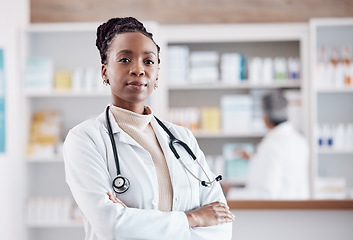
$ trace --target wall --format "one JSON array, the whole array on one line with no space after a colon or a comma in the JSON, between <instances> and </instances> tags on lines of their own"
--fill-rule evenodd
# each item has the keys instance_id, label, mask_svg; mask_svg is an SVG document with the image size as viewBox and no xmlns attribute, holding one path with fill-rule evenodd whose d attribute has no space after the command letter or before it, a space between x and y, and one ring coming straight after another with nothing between
<instances>
[{"instance_id":1,"label":"wall","mask_svg":"<svg viewBox=\"0 0 353 240\"><path fill-rule=\"evenodd\" d=\"M22 223L23 219L22 209L24 196L24 192L22 187L24 179L23 164L21 157L23 150L21 143L22 137L20 126L21 107L20 88L20 53L19 49L20 43L20 28L29 20L28 7L28 0L0 0L0 30L1 34L0 41L0 48L4 48L6 89L6 111L7 137L6 141L7 145L7 150L5 155L0 155L0 225L0 239L7 240L20 240L24 239L24 228Z\"/></svg>"},{"instance_id":2,"label":"wall","mask_svg":"<svg viewBox=\"0 0 353 240\"><path fill-rule=\"evenodd\" d=\"M349 0L299 0L295 1L291 0L249 0L245 1L223 0L126 0L78 0L74 1L70 0L31 0L31 22L53 22L104 21L112 17L121 16L132 16L144 21L149 20L156 21L162 24L199 23L240 23L263 22L306 22L313 17L346 17L353 16L353 1Z\"/></svg>"}]
</instances>

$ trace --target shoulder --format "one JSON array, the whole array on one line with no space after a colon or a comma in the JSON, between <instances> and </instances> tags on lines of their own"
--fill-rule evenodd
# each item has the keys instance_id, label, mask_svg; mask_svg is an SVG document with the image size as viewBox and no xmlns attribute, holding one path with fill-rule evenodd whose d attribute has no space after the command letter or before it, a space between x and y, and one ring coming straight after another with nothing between
<instances>
[{"instance_id":1,"label":"shoulder","mask_svg":"<svg viewBox=\"0 0 353 240\"><path fill-rule=\"evenodd\" d=\"M102 124L96 119L89 119L77 125L70 130L69 133L82 134L86 134L92 132L99 131L102 126Z\"/></svg>"},{"instance_id":2,"label":"shoulder","mask_svg":"<svg viewBox=\"0 0 353 240\"><path fill-rule=\"evenodd\" d=\"M83 122L70 129L68 134L66 137L65 142L72 138L91 139L91 140L96 139L98 139L96 137L97 135L101 135L101 131L105 129L103 123L100 118L100 115L99 117L86 120Z\"/></svg>"},{"instance_id":3,"label":"shoulder","mask_svg":"<svg viewBox=\"0 0 353 240\"><path fill-rule=\"evenodd\" d=\"M299 148L304 150L309 147L308 146L308 142L306 138L289 122L287 122L277 126L268 133L264 138L262 142L262 145L266 147L266 149L270 149L274 150L275 149L279 151L283 151L285 149L291 148L295 147L295 149L299 149Z\"/></svg>"}]
</instances>

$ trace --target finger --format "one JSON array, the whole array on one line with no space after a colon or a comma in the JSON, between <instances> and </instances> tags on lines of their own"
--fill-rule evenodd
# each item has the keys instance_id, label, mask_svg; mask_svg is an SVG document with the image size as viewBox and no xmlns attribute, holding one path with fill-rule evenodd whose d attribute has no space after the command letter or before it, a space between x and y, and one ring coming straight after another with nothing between
<instances>
[{"instance_id":1,"label":"finger","mask_svg":"<svg viewBox=\"0 0 353 240\"><path fill-rule=\"evenodd\" d=\"M232 221L230 222L234 221L235 217L233 213L232 213L227 205L223 203L218 203L213 206L213 210L217 212L216 213L218 217L221 221L228 221L226 222Z\"/></svg>"},{"instance_id":2,"label":"finger","mask_svg":"<svg viewBox=\"0 0 353 240\"><path fill-rule=\"evenodd\" d=\"M113 199L113 197L111 193L109 192L107 192L107 194L110 200L114 202Z\"/></svg>"},{"instance_id":3,"label":"finger","mask_svg":"<svg viewBox=\"0 0 353 240\"><path fill-rule=\"evenodd\" d=\"M224 213L219 213L217 220L220 222L218 223L226 223L233 222L235 218L235 217L232 213L228 213L222 212Z\"/></svg>"},{"instance_id":4,"label":"finger","mask_svg":"<svg viewBox=\"0 0 353 240\"><path fill-rule=\"evenodd\" d=\"M112 193L108 192L107 191L107 195L108 195L111 200L113 197Z\"/></svg>"},{"instance_id":5,"label":"finger","mask_svg":"<svg viewBox=\"0 0 353 240\"><path fill-rule=\"evenodd\" d=\"M107 193L109 197L109 198L113 203L117 203L121 204L124 208L128 208L127 207L124 202L123 202L117 197L109 192Z\"/></svg>"},{"instance_id":6,"label":"finger","mask_svg":"<svg viewBox=\"0 0 353 240\"><path fill-rule=\"evenodd\" d=\"M224 209L229 210L229 206L227 204L220 202L214 202L213 204L212 202L212 207L217 210L221 210Z\"/></svg>"},{"instance_id":7,"label":"finger","mask_svg":"<svg viewBox=\"0 0 353 240\"><path fill-rule=\"evenodd\" d=\"M109 192L106 194L108 195L110 200L114 203L119 203L119 201L117 200L119 200L116 196Z\"/></svg>"},{"instance_id":8,"label":"finger","mask_svg":"<svg viewBox=\"0 0 353 240\"><path fill-rule=\"evenodd\" d=\"M217 202L210 203L210 205L223 206L228 207L229 208L227 204L222 202L217 201Z\"/></svg>"},{"instance_id":9,"label":"finger","mask_svg":"<svg viewBox=\"0 0 353 240\"><path fill-rule=\"evenodd\" d=\"M235 220L235 217L233 213L229 211L230 212L226 212L226 219L232 222Z\"/></svg>"},{"instance_id":10,"label":"finger","mask_svg":"<svg viewBox=\"0 0 353 240\"><path fill-rule=\"evenodd\" d=\"M116 203L117 203L121 204L124 208L128 208L127 207L124 202L119 199L120 198L115 197Z\"/></svg>"}]
</instances>

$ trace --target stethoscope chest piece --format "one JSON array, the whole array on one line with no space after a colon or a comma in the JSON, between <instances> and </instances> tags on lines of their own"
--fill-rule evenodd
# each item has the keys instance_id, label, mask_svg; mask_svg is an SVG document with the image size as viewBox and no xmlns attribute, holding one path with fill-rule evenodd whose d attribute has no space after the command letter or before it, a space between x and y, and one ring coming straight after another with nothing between
<instances>
[{"instance_id":1,"label":"stethoscope chest piece","mask_svg":"<svg viewBox=\"0 0 353 240\"><path fill-rule=\"evenodd\" d=\"M124 193L125 192L129 189L130 183L128 179L120 175L118 175L113 181L113 182L112 186L114 191L118 194Z\"/></svg>"}]
</instances>

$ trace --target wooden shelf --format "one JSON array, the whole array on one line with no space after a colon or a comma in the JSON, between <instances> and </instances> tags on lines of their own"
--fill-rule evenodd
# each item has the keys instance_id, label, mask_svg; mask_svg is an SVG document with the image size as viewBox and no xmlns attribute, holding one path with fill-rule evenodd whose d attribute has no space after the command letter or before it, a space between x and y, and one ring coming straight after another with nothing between
<instances>
[{"instance_id":1,"label":"wooden shelf","mask_svg":"<svg viewBox=\"0 0 353 240\"><path fill-rule=\"evenodd\" d=\"M63 162L63 157L61 156L53 156L51 157L27 157L26 160L27 163L63 163L64 161Z\"/></svg>"},{"instance_id":2,"label":"wooden shelf","mask_svg":"<svg viewBox=\"0 0 353 240\"><path fill-rule=\"evenodd\" d=\"M47 222L42 222L38 223L27 223L27 227L32 228L83 228L83 223L81 222L64 222L60 223L59 221L58 223L52 222L53 223Z\"/></svg>"},{"instance_id":3,"label":"wooden shelf","mask_svg":"<svg viewBox=\"0 0 353 240\"><path fill-rule=\"evenodd\" d=\"M69 90L67 91L58 91L38 92L25 92L25 96L27 97L34 98L57 98L76 97L78 98L83 97L110 97L110 92L96 92L98 93L92 92L74 92Z\"/></svg>"},{"instance_id":4,"label":"wooden shelf","mask_svg":"<svg viewBox=\"0 0 353 240\"><path fill-rule=\"evenodd\" d=\"M206 139L208 138L213 139L232 138L260 138L264 137L265 133L263 132L234 132L236 133L217 131L207 131L199 130L193 132L194 136L199 139Z\"/></svg>"},{"instance_id":5,"label":"wooden shelf","mask_svg":"<svg viewBox=\"0 0 353 240\"><path fill-rule=\"evenodd\" d=\"M333 88L319 88L315 91L317 91L317 93L323 93L321 94L328 93L353 93L353 87L336 88L332 87Z\"/></svg>"},{"instance_id":6,"label":"wooden shelf","mask_svg":"<svg viewBox=\"0 0 353 240\"><path fill-rule=\"evenodd\" d=\"M350 148L346 149L318 149L318 153L321 154L353 154L353 148Z\"/></svg>"},{"instance_id":7,"label":"wooden shelf","mask_svg":"<svg viewBox=\"0 0 353 240\"><path fill-rule=\"evenodd\" d=\"M258 200L240 200L242 201L234 200L228 200L228 204L231 210L255 210L259 209L264 210L268 209L279 210L285 210L283 209L292 210L353 210L353 200L322 200L290 201Z\"/></svg>"},{"instance_id":8,"label":"wooden shelf","mask_svg":"<svg viewBox=\"0 0 353 240\"><path fill-rule=\"evenodd\" d=\"M258 84L250 83L247 81L242 82L238 84L224 83L223 83L219 80L214 83L196 84L180 85L179 87L178 85L174 86L168 86L169 90L215 90L236 89L261 89L282 88L300 88L300 80L285 80L282 82L275 82L271 84Z\"/></svg>"}]
</instances>

